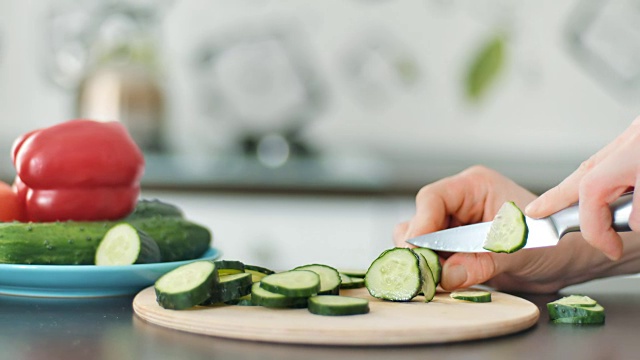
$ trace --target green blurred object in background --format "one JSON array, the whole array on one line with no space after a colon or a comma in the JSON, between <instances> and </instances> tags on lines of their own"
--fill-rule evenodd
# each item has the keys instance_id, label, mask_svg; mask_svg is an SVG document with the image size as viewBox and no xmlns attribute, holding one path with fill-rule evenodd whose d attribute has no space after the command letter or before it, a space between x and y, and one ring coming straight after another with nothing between
<instances>
[{"instance_id":1,"label":"green blurred object in background","mask_svg":"<svg viewBox=\"0 0 640 360\"><path fill-rule=\"evenodd\" d=\"M495 81L502 70L505 58L505 45L504 36L498 34L481 47L475 58L472 62L465 79L466 94L469 99L475 101L480 100Z\"/></svg>"}]
</instances>

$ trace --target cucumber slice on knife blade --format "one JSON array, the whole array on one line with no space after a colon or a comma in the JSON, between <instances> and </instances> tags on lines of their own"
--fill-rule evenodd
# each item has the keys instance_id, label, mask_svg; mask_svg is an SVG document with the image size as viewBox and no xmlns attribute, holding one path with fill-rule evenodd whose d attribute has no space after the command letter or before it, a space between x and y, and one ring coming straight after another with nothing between
<instances>
[{"instance_id":1,"label":"cucumber slice on knife blade","mask_svg":"<svg viewBox=\"0 0 640 360\"><path fill-rule=\"evenodd\" d=\"M511 202L505 202L501 207L494 218L484 243L483 248L489 251L500 253L512 253L523 248L527 243L528 229L524 215L515 203Z\"/></svg>"}]
</instances>

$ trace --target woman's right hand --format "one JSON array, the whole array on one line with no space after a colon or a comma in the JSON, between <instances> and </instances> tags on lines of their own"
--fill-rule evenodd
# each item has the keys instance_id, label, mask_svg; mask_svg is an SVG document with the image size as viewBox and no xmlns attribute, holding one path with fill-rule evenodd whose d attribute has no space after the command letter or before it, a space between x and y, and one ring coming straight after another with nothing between
<instances>
[{"instance_id":1,"label":"woman's right hand","mask_svg":"<svg viewBox=\"0 0 640 360\"><path fill-rule=\"evenodd\" d=\"M512 254L482 253L440 253L444 260L441 285L447 291L484 283L501 290L545 293L554 292L565 286L601 277L629 273L640 272L640 240L637 234L628 233L622 236L627 248L622 262L613 262L583 240L579 233L564 236L557 246L522 250ZM416 198L416 214L410 221L399 224L396 228L394 239L396 246L407 247L406 240L419 235L457 226L492 220L501 205L506 201L514 201L521 209L534 199L535 195L494 171L478 165L455 175L425 186L419 192Z\"/></svg>"},{"instance_id":2,"label":"woman's right hand","mask_svg":"<svg viewBox=\"0 0 640 360\"><path fill-rule=\"evenodd\" d=\"M623 254L623 244L621 236L612 227L612 217L609 205L631 188L640 188L640 116L619 136L613 141L587 160L583 162L579 168L559 184L546 192L527 206L525 210L526 215L536 218L541 218L552 214L579 201L579 212L581 232L585 240L613 260L619 259ZM629 224L632 230L640 232L640 193L636 193L633 199L633 209L630 215Z\"/></svg>"}]
</instances>

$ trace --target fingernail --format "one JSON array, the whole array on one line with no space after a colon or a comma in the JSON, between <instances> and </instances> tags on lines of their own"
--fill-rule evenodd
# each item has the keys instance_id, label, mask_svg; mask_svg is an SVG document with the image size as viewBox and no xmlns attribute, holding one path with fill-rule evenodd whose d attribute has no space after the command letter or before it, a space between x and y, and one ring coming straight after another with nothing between
<instances>
[{"instance_id":1,"label":"fingernail","mask_svg":"<svg viewBox=\"0 0 640 360\"><path fill-rule=\"evenodd\" d=\"M531 203L526 206L524 211L526 215L527 214L530 214L535 211L537 207L536 208L535 203Z\"/></svg>"},{"instance_id":2,"label":"fingernail","mask_svg":"<svg viewBox=\"0 0 640 360\"><path fill-rule=\"evenodd\" d=\"M454 289L459 287L466 282L467 278L467 271L465 266L460 265L445 266L443 270L443 275L442 284L444 288L449 289Z\"/></svg>"}]
</instances>

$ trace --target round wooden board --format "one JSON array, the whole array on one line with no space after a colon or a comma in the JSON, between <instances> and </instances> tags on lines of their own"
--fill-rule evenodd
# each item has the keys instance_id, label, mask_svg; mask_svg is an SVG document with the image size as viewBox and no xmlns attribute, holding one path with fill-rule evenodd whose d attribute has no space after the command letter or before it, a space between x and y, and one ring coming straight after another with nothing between
<instances>
[{"instance_id":1,"label":"round wooden board","mask_svg":"<svg viewBox=\"0 0 640 360\"><path fill-rule=\"evenodd\" d=\"M193 333L228 338L256 341L299 344L334 345L365 345L369 346L443 343L488 338L517 332L533 326L539 318L539 310L535 305L521 298L498 292L492 292L492 303L473 303L450 299L449 293L438 293L432 302L424 303L421 295L410 302L388 302L372 298L365 288L341 291L342 295L361 297L370 300L370 310L368 314L349 316L321 316L312 314L306 309L276 309L257 306L238 306L232 305L200 307L180 311L163 309L156 303L154 288L150 287L142 291L134 298L133 309L140 318L157 325Z\"/></svg>"}]
</instances>

